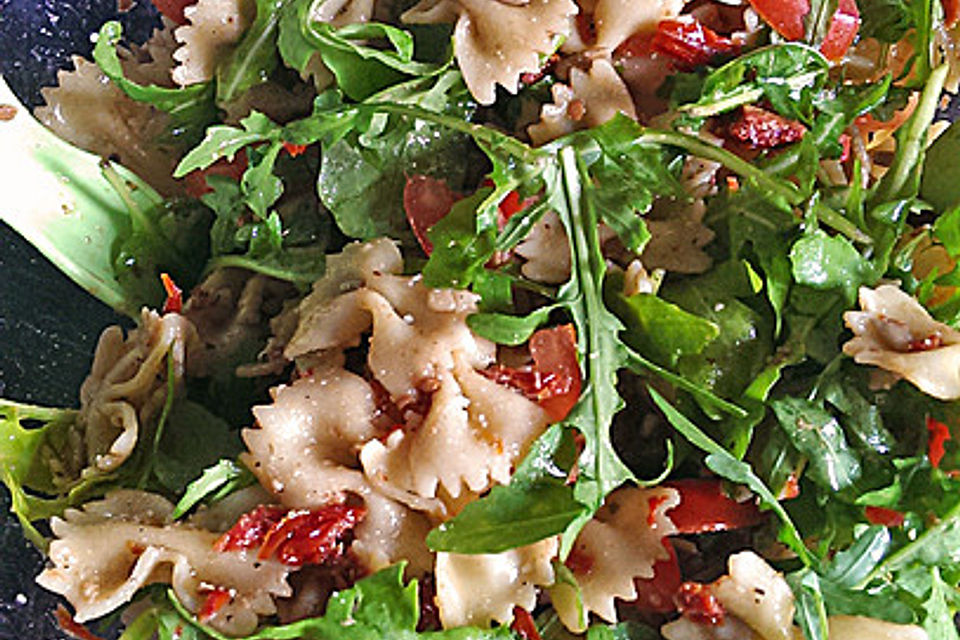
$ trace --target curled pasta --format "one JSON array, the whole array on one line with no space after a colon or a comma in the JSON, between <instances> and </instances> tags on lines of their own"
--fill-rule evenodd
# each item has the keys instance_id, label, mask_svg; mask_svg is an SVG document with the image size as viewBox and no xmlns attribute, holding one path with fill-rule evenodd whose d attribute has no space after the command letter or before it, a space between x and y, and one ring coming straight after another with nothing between
<instances>
[{"instance_id":1,"label":"curled pasta","mask_svg":"<svg viewBox=\"0 0 960 640\"><path fill-rule=\"evenodd\" d=\"M481 104L488 105L495 101L497 84L514 94L517 90L521 74L538 72L543 63L543 58L550 55L570 29L570 17L578 13L577 5L571 0L526 0L519 2L509 2L502 0L423 0L402 15L402 19L409 23L422 23L455 22L454 43L455 54L466 83L471 93Z\"/></svg>"},{"instance_id":2,"label":"curled pasta","mask_svg":"<svg viewBox=\"0 0 960 640\"><path fill-rule=\"evenodd\" d=\"M288 569L278 561L258 559L255 551L218 552L212 548L219 534L171 522L172 504L161 497L137 491L124 490L110 494L104 500L88 504L83 511L68 510L63 517L51 519L51 527L57 538L51 545L49 555L52 565L37 578L39 585L65 596L76 609L75 620L82 622L100 617L131 600L138 589L154 583L169 583L182 604L193 613L199 611L209 590L216 588L226 589L232 598L205 621L222 632L237 635L247 635L257 627L259 616L275 614L274 597L289 596L291 591L286 582Z\"/></svg>"},{"instance_id":3,"label":"curled pasta","mask_svg":"<svg viewBox=\"0 0 960 640\"><path fill-rule=\"evenodd\" d=\"M52 455L51 465L60 484L67 486L82 475L114 471L130 457L146 425L158 414L167 396L168 357L177 386L185 374L188 347L196 346L196 333L192 324L182 316L175 314L160 316L144 309L141 319L141 326L124 339L123 330L116 326L105 329L98 343L91 372L82 385L80 394L81 406L76 423L68 437L68 449L74 452L72 457Z\"/></svg>"}]
</instances>

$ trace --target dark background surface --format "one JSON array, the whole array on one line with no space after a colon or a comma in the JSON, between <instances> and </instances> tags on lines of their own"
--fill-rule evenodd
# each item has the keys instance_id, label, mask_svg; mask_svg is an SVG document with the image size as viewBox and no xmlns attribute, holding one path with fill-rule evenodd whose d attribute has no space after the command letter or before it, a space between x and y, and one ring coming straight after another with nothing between
<instances>
[{"instance_id":1,"label":"dark background surface","mask_svg":"<svg viewBox=\"0 0 960 640\"><path fill-rule=\"evenodd\" d=\"M100 330L118 320L115 314L65 277L6 225L0 223L0 396L20 402L77 407L79 386L86 374ZM88 53L92 45L89 37L104 21L117 17L116 0L0 0L0 72L19 98L32 107L41 102L39 87L55 84L56 70L70 67L69 58L72 53ZM38 552L24 540L15 519L9 513L9 495L0 484L0 640L54 640L63 637L51 615L59 599L36 586L34 579L44 564ZM145 39L158 20L148 0L138 0L138 4L121 17L127 34L137 41Z\"/></svg>"}]
</instances>

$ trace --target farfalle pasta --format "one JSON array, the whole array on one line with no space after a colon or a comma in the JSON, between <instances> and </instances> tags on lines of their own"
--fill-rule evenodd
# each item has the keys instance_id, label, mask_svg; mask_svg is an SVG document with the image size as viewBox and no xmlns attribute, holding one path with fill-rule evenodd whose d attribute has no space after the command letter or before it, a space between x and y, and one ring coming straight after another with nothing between
<instances>
[{"instance_id":1,"label":"farfalle pasta","mask_svg":"<svg viewBox=\"0 0 960 640\"><path fill-rule=\"evenodd\" d=\"M0 175L11 176L0 216L137 326L104 331L75 411L0 400L0 476L28 536L50 559L38 581L71 604L57 616L71 633L123 610L129 640L421 638L482 640L655 637L671 640L939 640L954 635L960 563L952 547L960 492L960 330L960 184L951 168L960 144L943 91L956 88L959 3L783 3L766 0L154 0L167 15L143 47L126 43L120 21L103 24L90 61L61 76L38 115L85 153L30 120L11 94L0 97Z\"/></svg>"},{"instance_id":2,"label":"farfalle pasta","mask_svg":"<svg viewBox=\"0 0 960 640\"><path fill-rule=\"evenodd\" d=\"M131 601L139 589L154 583L170 583L180 602L188 609L197 613L203 603L206 590L221 588L230 591L231 601L209 618L209 623L223 632L235 635L247 635L256 628L259 616L276 612L273 597L290 595L286 577L289 569L276 561L259 559L254 552L222 552L213 549L219 534L171 522L172 504L158 496L130 491L121 491L109 495L102 501L90 503L81 511L68 510L63 518L54 518L50 524L57 538L50 547L51 566L37 579L41 585L66 597L76 609L76 619L80 622L98 618Z\"/></svg>"},{"instance_id":3,"label":"farfalle pasta","mask_svg":"<svg viewBox=\"0 0 960 640\"><path fill-rule=\"evenodd\" d=\"M516 94L521 74L539 72L544 57L549 56L570 28L569 18L577 13L577 5L571 0L529 0L517 3L500 0L424 0L402 15L405 22L416 24L428 24L438 22L454 22L454 49L466 83L474 97L482 104L493 104L498 86Z\"/></svg>"}]
</instances>

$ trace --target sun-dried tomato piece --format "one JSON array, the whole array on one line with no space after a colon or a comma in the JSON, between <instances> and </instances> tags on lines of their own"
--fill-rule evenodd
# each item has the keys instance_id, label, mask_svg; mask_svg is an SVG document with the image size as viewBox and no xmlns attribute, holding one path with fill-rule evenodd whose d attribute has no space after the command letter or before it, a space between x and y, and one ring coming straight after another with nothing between
<instances>
[{"instance_id":1,"label":"sun-dried tomato piece","mask_svg":"<svg viewBox=\"0 0 960 640\"><path fill-rule=\"evenodd\" d=\"M783 117L773 112L757 107L748 105L741 108L737 116L726 128L727 137L756 149L771 149L801 140L807 129L800 123Z\"/></svg>"},{"instance_id":2,"label":"sun-dried tomato piece","mask_svg":"<svg viewBox=\"0 0 960 640\"><path fill-rule=\"evenodd\" d=\"M258 554L259 559L275 558L283 563L292 566L301 566L305 564L322 564L338 556L342 551L340 543L345 534L354 528L365 515L365 508L338 504L333 504L319 509L309 510L293 510L288 513L268 531Z\"/></svg>"},{"instance_id":3,"label":"sun-dried tomato piece","mask_svg":"<svg viewBox=\"0 0 960 640\"><path fill-rule=\"evenodd\" d=\"M734 41L718 34L691 16L684 16L679 18L662 20L657 24L657 30L652 39L651 44L652 49L673 59L680 68L692 69L710 62L719 55L735 52L739 48Z\"/></svg>"},{"instance_id":4,"label":"sun-dried tomato piece","mask_svg":"<svg viewBox=\"0 0 960 640\"><path fill-rule=\"evenodd\" d=\"M282 520L287 510L282 507L274 505L260 505L251 511L241 516L235 524L214 543L214 550L219 551L234 551L258 548L262 545L267 533L278 523Z\"/></svg>"},{"instance_id":5,"label":"sun-dried tomato piece","mask_svg":"<svg viewBox=\"0 0 960 640\"><path fill-rule=\"evenodd\" d=\"M680 585L675 597L677 608L683 615L692 621L702 624L717 625L723 622L726 612L717 598L710 590L708 585L692 582L686 582Z\"/></svg>"}]
</instances>

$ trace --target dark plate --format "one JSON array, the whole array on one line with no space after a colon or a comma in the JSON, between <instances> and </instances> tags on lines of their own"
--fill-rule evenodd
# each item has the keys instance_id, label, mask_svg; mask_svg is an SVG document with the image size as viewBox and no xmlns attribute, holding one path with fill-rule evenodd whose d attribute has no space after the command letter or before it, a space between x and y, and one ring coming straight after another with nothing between
<instances>
[{"instance_id":1,"label":"dark plate","mask_svg":"<svg viewBox=\"0 0 960 640\"><path fill-rule=\"evenodd\" d=\"M19 401L58 406L78 406L78 387L86 375L99 332L106 326L119 320L117 316L64 276L7 226L0 222L0 396ZM39 87L54 84L57 69L69 67L69 57L75 53L88 54L91 46L89 37L103 22L118 17L115 0L0 0L0 72L23 102L33 107L41 102ZM0 640L54 640L64 637L51 616L59 599L35 585L34 579L44 564L39 554L23 538L15 519L8 514L9 495L0 487ZM149 0L139 0L140 5L119 16L131 38L144 40L158 21Z\"/></svg>"}]
</instances>

